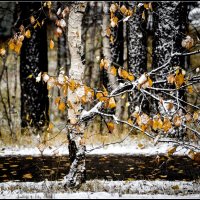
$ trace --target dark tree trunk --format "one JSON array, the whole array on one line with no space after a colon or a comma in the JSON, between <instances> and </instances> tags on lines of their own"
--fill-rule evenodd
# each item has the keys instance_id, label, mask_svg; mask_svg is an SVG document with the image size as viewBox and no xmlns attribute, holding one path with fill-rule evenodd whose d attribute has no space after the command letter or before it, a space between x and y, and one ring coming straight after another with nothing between
<instances>
[{"instance_id":1,"label":"dark tree trunk","mask_svg":"<svg viewBox=\"0 0 200 200\"><path fill-rule=\"evenodd\" d=\"M187 6L186 2L160 2L154 4L154 19L153 54L153 68L159 67L167 63L171 57L171 54L177 52L181 52L184 50L181 46L181 42L185 35L186 28ZM154 75L154 79L158 80L163 78L163 76L167 77L172 69L173 70L175 66L179 66L184 70L185 57L175 57L169 62L168 66L163 69ZM160 102L155 102L151 110L154 110L154 114L161 113L161 115L165 115L165 111L163 109L162 105L160 105ZM184 89L175 92L171 95L177 96L182 99L184 99L184 95L185 91ZM183 135L184 130L181 127L176 129L176 133L173 133L178 136ZM165 83L154 87L167 88L171 88L174 87ZM162 96L166 99L170 99L175 102L175 100L167 95L160 93L156 92L156 94ZM182 102L178 102L183 106Z\"/></svg>"},{"instance_id":2,"label":"dark tree trunk","mask_svg":"<svg viewBox=\"0 0 200 200\"><path fill-rule=\"evenodd\" d=\"M128 2L127 4L130 9L133 9L135 5L136 7L136 11L133 15L127 22L127 38L128 58L128 70L134 74L134 76L138 77L142 74L147 71L147 50L146 52L147 41L146 30L145 32L146 23L142 18L142 14L144 10L144 6L138 7L138 3ZM143 100L143 105L142 110L144 111L148 111L148 104L146 100L142 96L140 92L134 91L134 93L130 93L129 96L129 100L130 104L129 109L129 114L133 113L135 109L136 106L140 106L139 105Z\"/></svg>"},{"instance_id":3,"label":"dark tree trunk","mask_svg":"<svg viewBox=\"0 0 200 200\"><path fill-rule=\"evenodd\" d=\"M21 49L20 62L20 70L21 92L21 122L22 128L30 126L40 130L49 120L48 111L49 104L48 99L48 94L47 85L42 82L37 83L35 78L37 77L40 72L48 72L47 47L47 37L46 26L45 24L42 26L34 29L32 26L29 28L31 32L31 38L25 38ZM26 19L29 19L33 12L38 13L37 11L41 6L41 2L33 3L28 3L22 2L24 3L20 3L21 9L21 13L20 20L24 25L25 27L30 24L30 20ZM30 75L32 75L32 78L26 78ZM41 22L41 19L38 20Z\"/></svg>"},{"instance_id":4,"label":"dark tree trunk","mask_svg":"<svg viewBox=\"0 0 200 200\"><path fill-rule=\"evenodd\" d=\"M123 66L124 60L123 61L124 48L124 44L123 27L123 21L121 21L120 20L122 20L122 15L118 13L115 15L118 17L119 21L118 26L115 26L113 29L111 26L111 33L113 37L113 43L110 44L111 48L111 54L112 62L114 62L120 65L121 66Z\"/></svg>"}]
</instances>

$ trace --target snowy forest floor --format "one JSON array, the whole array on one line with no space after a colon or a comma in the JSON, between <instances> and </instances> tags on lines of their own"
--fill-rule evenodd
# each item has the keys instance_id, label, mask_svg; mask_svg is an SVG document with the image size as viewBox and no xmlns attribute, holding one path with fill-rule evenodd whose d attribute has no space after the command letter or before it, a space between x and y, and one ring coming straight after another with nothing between
<instances>
[{"instance_id":1,"label":"snowy forest floor","mask_svg":"<svg viewBox=\"0 0 200 200\"><path fill-rule=\"evenodd\" d=\"M137 199L142 198L155 199L159 198L164 199L178 198L187 199L200 199L200 187L198 182L174 181L147 181L143 180L135 181L109 181L91 180L93 181L88 181L82 185L80 189L74 190L64 190L61 182L51 181L53 182L45 181L37 183L29 182L14 182L0 183L0 198L3 199L12 199L39 198L49 198L57 199L61 198L66 199L70 199L74 198L79 199L87 199L91 198L100 199L117 198L122 199L135 198Z\"/></svg>"}]
</instances>

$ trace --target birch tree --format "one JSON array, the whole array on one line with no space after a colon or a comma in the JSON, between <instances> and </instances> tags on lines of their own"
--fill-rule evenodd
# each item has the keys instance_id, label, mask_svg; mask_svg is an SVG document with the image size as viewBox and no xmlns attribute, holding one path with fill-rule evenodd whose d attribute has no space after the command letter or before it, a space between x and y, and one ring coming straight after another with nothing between
<instances>
[{"instance_id":1,"label":"birch tree","mask_svg":"<svg viewBox=\"0 0 200 200\"><path fill-rule=\"evenodd\" d=\"M81 98L84 94L84 88L83 83L84 73L85 67L81 59L82 51L81 28L83 16L86 8L87 3L76 3L72 5L69 15L68 24L68 39L69 47L71 58L71 66L69 72L69 77L81 85L75 90L75 83L71 81L69 87L68 94L68 98L70 101L71 106L68 110L68 119L69 123L68 128L69 153L71 164L69 173L66 177L66 182L65 187L72 187L78 186L85 181L86 177L85 176L85 145L83 141L83 136L85 127L84 123L82 124L77 124L80 113L81 115L82 106L81 102L77 102L77 96Z\"/></svg>"}]
</instances>

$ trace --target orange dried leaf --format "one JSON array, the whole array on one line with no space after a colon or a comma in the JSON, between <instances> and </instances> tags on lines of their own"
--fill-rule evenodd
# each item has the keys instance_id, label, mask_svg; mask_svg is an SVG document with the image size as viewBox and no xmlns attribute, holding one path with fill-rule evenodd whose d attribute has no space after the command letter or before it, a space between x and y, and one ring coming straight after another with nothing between
<instances>
[{"instance_id":1,"label":"orange dried leaf","mask_svg":"<svg viewBox=\"0 0 200 200\"><path fill-rule=\"evenodd\" d=\"M108 108L112 109L115 108L116 108L116 103L114 98L113 97L109 99Z\"/></svg>"},{"instance_id":2,"label":"orange dried leaf","mask_svg":"<svg viewBox=\"0 0 200 200\"><path fill-rule=\"evenodd\" d=\"M58 107L59 110L63 112L64 112L64 111L66 108L66 106L64 102L61 102Z\"/></svg>"},{"instance_id":3,"label":"orange dried leaf","mask_svg":"<svg viewBox=\"0 0 200 200\"><path fill-rule=\"evenodd\" d=\"M97 92L96 97L99 101L102 96L103 98L103 93L101 92Z\"/></svg>"},{"instance_id":4,"label":"orange dried leaf","mask_svg":"<svg viewBox=\"0 0 200 200\"><path fill-rule=\"evenodd\" d=\"M107 125L109 132L112 133L114 129L114 123L112 122L108 122Z\"/></svg>"},{"instance_id":5,"label":"orange dried leaf","mask_svg":"<svg viewBox=\"0 0 200 200\"><path fill-rule=\"evenodd\" d=\"M65 84L62 86L63 92L64 97L66 97L68 92L68 86L69 85Z\"/></svg>"},{"instance_id":6,"label":"orange dried leaf","mask_svg":"<svg viewBox=\"0 0 200 200\"><path fill-rule=\"evenodd\" d=\"M193 119L192 118L190 114L186 114L185 117L186 121L189 122Z\"/></svg>"},{"instance_id":7,"label":"orange dried leaf","mask_svg":"<svg viewBox=\"0 0 200 200\"><path fill-rule=\"evenodd\" d=\"M173 154L176 150L177 147L175 146L171 147L167 150L167 155L169 156Z\"/></svg>"},{"instance_id":8,"label":"orange dried leaf","mask_svg":"<svg viewBox=\"0 0 200 200\"><path fill-rule=\"evenodd\" d=\"M113 4L115 3L111 4L110 9L111 14L112 13L116 12L118 8L117 4Z\"/></svg>"},{"instance_id":9,"label":"orange dried leaf","mask_svg":"<svg viewBox=\"0 0 200 200\"><path fill-rule=\"evenodd\" d=\"M28 38L32 37L31 36L31 34L30 30L27 30L25 33L25 37Z\"/></svg>"},{"instance_id":10,"label":"orange dried leaf","mask_svg":"<svg viewBox=\"0 0 200 200\"><path fill-rule=\"evenodd\" d=\"M182 122L182 120L180 116L176 115L173 119L173 122L176 127L180 127Z\"/></svg>"},{"instance_id":11,"label":"orange dried leaf","mask_svg":"<svg viewBox=\"0 0 200 200\"><path fill-rule=\"evenodd\" d=\"M192 94L193 93L193 89L192 85L191 85L187 87L187 90L189 94Z\"/></svg>"},{"instance_id":12,"label":"orange dried leaf","mask_svg":"<svg viewBox=\"0 0 200 200\"><path fill-rule=\"evenodd\" d=\"M104 66L104 60L102 58L100 64L100 69L103 70Z\"/></svg>"},{"instance_id":13,"label":"orange dried leaf","mask_svg":"<svg viewBox=\"0 0 200 200\"><path fill-rule=\"evenodd\" d=\"M133 125L133 121L129 118L128 121L129 124Z\"/></svg>"},{"instance_id":14,"label":"orange dried leaf","mask_svg":"<svg viewBox=\"0 0 200 200\"><path fill-rule=\"evenodd\" d=\"M128 80L132 82L135 78L134 77L132 73L129 73L128 77L127 78Z\"/></svg>"},{"instance_id":15,"label":"orange dried leaf","mask_svg":"<svg viewBox=\"0 0 200 200\"><path fill-rule=\"evenodd\" d=\"M6 52L5 48L1 48L0 51L0 55L3 56L7 53Z\"/></svg>"},{"instance_id":16,"label":"orange dried leaf","mask_svg":"<svg viewBox=\"0 0 200 200\"><path fill-rule=\"evenodd\" d=\"M111 74L115 76L117 75L117 69L113 66L111 66L110 71Z\"/></svg>"},{"instance_id":17,"label":"orange dried leaf","mask_svg":"<svg viewBox=\"0 0 200 200\"><path fill-rule=\"evenodd\" d=\"M199 113L196 111L195 113L194 111L193 118L196 122L197 121L199 117Z\"/></svg>"},{"instance_id":18,"label":"orange dried leaf","mask_svg":"<svg viewBox=\"0 0 200 200\"><path fill-rule=\"evenodd\" d=\"M56 97L55 102L56 106L57 105L60 103L61 97Z\"/></svg>"},{"instance_id":19,"label":"orange dried leaf","mask_svg":"<svg viewBox=\"0 0 200 200\"><path fill-rule=\"evenodd\" d=\"M168 83L173 84L175 82L175 78L173 74L170 74L167 78Z\"/></svg>"},{"instance_id":20,"label":"orange dried leaf","mask_svg":"<svg viewBox=\"0 0 200 200\"><path fill-rule=\"evenodd\" d=\"M167 104L167 110L172 110L174 106L173 103L171 103L171 102Z\"/></svg>"},{"instance_id":21,"label":"orange dried leaf","mask_svg":"<svg viewBox=\"0 0 200 200\"><path fill-rule=\"evenodd\" d=\"M193 161L195 158L195 152L191 150L189 150L188 154L187 154L189 158L191 158Z\"/></svg>"},{"instance_id":22,"label":"orange dried leaf","mask_svg":"<svg viewBox=\"0 0 200 200\"><path fill-rule=\"evenodd\" d=\"M35 23L35 19L34 16L31 16L30 19L31 24L34 24Z\"/></svg>"},{"instance_id":23,"label":"orange dried leaf","mask_svg":"<svg viewBox=\"0 0 200 200\"><path fill-rule=\"evenodd\" d=\"M81 102L82 104L86 104L87 102L86 94L85 96L84 94L81 98Z\"/></svg>"},{"instance_id":24,"label":"orange dried leaf","mask_svg":"<svg viewBox=\"0 0 200 200\"><path fill-rule=\"evenodd\" d=\"M12 38L8 43L10 49L13 50L14 50L15 46L15 44Z\"/></svg>"},{"instance_id":25,"label":"orange dried leaf","mask_svg":"<svg viewBox=\"0 0 200 200\"><path fill-rule=\"evenodd\" d=\"M54 125L51 123L50 123L47 130L50 131L54 128Z\"/></svg>"},{"instance_id":26,"label":"orange dried leaf","mask_svg":"<svg viewBox=\"0 0 200 200\"><path fill-rule=\"evenodd\" d=\"M110 37L111 33L111 31L110 27L107 27L106 30L106 36Z\"/></svg>"},{"instance_id":27,"label":"orange dried leaf","mask_svg":"<svg viewBox=\"0 0 200 200\"><path fill-rule=\"evenodd\" d=\"M32 177L32 174L28 173L29 174L24 174L22 178L25 179L32 179L33 175Z\"/></svg>"},{"instance_id":28,"label":"orange dried leaf","mask_svg":"<svg viewBox=\"0 0 200 200\"><path fill-rule=\"evenodd\" d=\"M71 81L70 79L69 86L70 90L74 92L77 87L77 86L76 82L72 79Z\"/></svg>"},{"instance_id":29,"label":"orange dried leaf","mask_svg":"<svg viewBox=\"0 0 200 200\"><path fill-rule=\"evenodd\" d=\"M175 78L175 83L177 88L179 88L183 85L184 81L184 75L181 73L180 73L176 75Z\"/></svg>"},{"instance_id":30,"label":"orange dried leaf","mask_svg":"<svg viewBox=\"0 0 200 200\"><path fill-rule=\"evenodd\" d=\"M149 9L149 3L145 3L143 4L145 9Z\"/></svg>"},{"instance_id":31,"label":"orange dried leaf","mask_svg":"<svg viewBox=\"0 0 200 200\"><path fill-rule=\"evenodd\" d=\"M163 127L163 123L161 119L159 118L155 118L154 120L153 118L153 123L152 127L155 131L158 130L162 129Z\"/></svg>"},{"instance_id":32,"label":"orange dried leaf","mask_svg":"<svg viewBox=\"0 0 200 200\"><path fill-rule=\"evenodd\" d=\"M50 49L53 49L54 47L54 42L51 38L50 43Z\"/></svg>"},{"instance_id":33,"label":"orange dried leaf","mask_svg":"<svg viewBox=\"0 0 200 200\"><path fill-rule=\"evenodd\" d=\"M167 132L171 129L172 125L169 119L170 118L164 118L163 127L162 127L165 133L166 132Z\"/></svg>"},{"instance_id":34,"label":"orange dried leaf","mask_svg":"<svg viewBox=\"0 0 200 200\"><path fill-rule=\"evenodd\" d=\"M126 6L124 5L123 4L120 8L121 13L125 14L127 10Z\"/></svg>"},{"instance_id":35,"label":"orange dried leaf","mask_svg":"<svg viewBox=\"0 0 200 200\"><path fill-rule=\"evenodd\" d=\"M148 76L148 87L152 87L153 83L153 82Z\"/></svg>"}]
</instances>

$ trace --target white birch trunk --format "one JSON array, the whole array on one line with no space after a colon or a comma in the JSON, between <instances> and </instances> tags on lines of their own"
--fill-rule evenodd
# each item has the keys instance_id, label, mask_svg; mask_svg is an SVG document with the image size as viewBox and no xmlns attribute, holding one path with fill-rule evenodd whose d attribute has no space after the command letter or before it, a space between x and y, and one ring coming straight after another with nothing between
<instances>
[{"instance_id":1,"label":"white birch trunk","mask_svg":"<svg viewBox=\"0 0 200 200\"><path fill-rule=\"evenodd\" d=\"M70 170L68 174L65 178L65 187L77 187L81 185L81 183L85 181L85 146L82 142L84 131L84 124L79 125L75 125L78 120L79 114L80 116L81 103L77 101L77 96L83 96L84 92L84 88L85 87L81 86L73 92L69 88L68 93L68 99L74 107L74 109L69 108L68 111L69 126L68 130L69 150L69 154L71 163ZM85 67L82 62L81 57L82 52L81 51L82 46L81 41L81 28L83 16L86 8L86 2L81 3L74 3L69 14L68 25L68 40L69 48L71 56L71 67L69 71L69 77L74 80L81 85L83 84L84 74Z\"/></svg>"}]
</instances>

